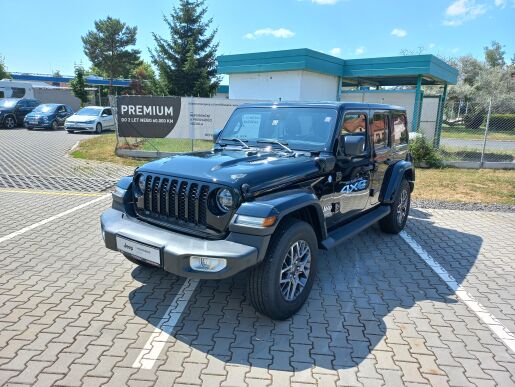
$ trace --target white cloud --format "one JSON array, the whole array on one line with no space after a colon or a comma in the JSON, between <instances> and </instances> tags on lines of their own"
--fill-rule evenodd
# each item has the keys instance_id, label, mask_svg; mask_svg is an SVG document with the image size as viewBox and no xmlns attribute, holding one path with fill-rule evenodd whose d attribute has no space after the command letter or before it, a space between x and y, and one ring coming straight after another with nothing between
<instances>
[{"instance_id":1,"label":"white cloud","mask_svg":"<svg viewBox=\"0 0 515 387\"><path fill-rule=\"evenodd\" d=\"M330 54L334 56L340 56L341 54L341 48L337 47L335 48L334 48L330 50Z\"/></svg>"},{"instance_id":2,"label":"white cloud","mask_svg":"<svg viewBox=\"0 0 515 387\"><path fill-rule=\"evenodd\" d=\"M394 28L391 33L391 35L401 38L405 37L407 35L407 31L403 29L398 28Z\"/></svg>"},{"instance_id":3,"label":"white cloud","mask_svg":"<svg viewBox=\"0 0 515 387\"><path fill-rule=\"evenodd\" d=\"M494 0L494 2L497 7L504 8L506 5L507 1L505 0Z\"/></svg>"},{"instance_id":4,"label":"white cloud","mask_svg":"<svg viewBox=\"0 0 515 387\"><path fill-rule=\"evenodd\" d=\"M428 46L429 49L435 48L436 46L436 44L434 43L430 43Z\"/></svg>"},{"instance_id":5,"label":"white cloud","mask_svg":"<svg viewBox=\"0 0 515 387\"><path fill-rule=\"evenodd\" d=\"M356 48L354 52L355 55L360 55L364 54L366 50L364 46L359 46L361 47Z\"/></svg>"},{"instance_id":6,"label":"white cloud","mask_svg":"<svg viewBox=\"0 0 515 387\"><path fill-rule=\"evenodd\" d=\"M456 0L450 4L446 10L445 14L445 18L442 23L447 26L458 26L462 24L467 21L472 20L483 14L488 10L485 4L476 3L476 0Z\"/></svg>"},{"instance_id":7,"label":"white cloud","mask_svg":"<svg viewBox=\"0 0 515 387\"><path fill-rule=\"evenodd\" d=\"M248 33L244 35L245 40L246 39L255 39L259 37L268 36L270 36L278 38L292 38L295 34L295 33L285 28L271 29L273 28L265 28L263 29L259 29L252 33Z\"/></svg>"}]
</instances>

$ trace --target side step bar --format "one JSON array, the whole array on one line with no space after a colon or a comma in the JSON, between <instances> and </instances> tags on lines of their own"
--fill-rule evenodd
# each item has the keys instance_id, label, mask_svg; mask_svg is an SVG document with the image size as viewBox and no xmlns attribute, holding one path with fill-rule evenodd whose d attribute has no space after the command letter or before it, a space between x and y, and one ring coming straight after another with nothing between
<instances>
[{"instance_id":1,"label":"side step bar","mask_svg":"<svg viewBox=\"0 0 515 387\"><path fill-rule=\"evenodd\" d=\"M321 242L323 249L328 250L337 246L346 240L354 236L372 225L390 213L390 206L379 206L379 207L349 223L342 226L330 232L327 238Z\"/></svg>"}]
</instances>

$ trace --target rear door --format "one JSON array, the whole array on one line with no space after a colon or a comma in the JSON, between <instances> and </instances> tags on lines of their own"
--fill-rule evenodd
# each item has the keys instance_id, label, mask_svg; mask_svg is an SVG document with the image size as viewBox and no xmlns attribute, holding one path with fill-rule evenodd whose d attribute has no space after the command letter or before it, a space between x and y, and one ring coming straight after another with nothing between
<instances>
[{"instance_id":1,"label":"rear door","mask_svg":"<svg viewBox=\"0 0 515 387\"><path fill-rule=\"evenodd\" d=\"M24 118L27 114L33 110L33 108L29 105L29 101L23 99L17 102L16 109L15 113L16 119L19 124L23 123Z\"/></svg>"},{"instance_id":2,"label":"rear door","mask_svg":"<svg viewBox=\"0 0 515 387\"><path fill-rule=\"evenodd\" d=\"M369 128L369 132L373 147L372 154L374 166L371 178L371 186L369 207L379 204L379 195L387 168L394 162L390 135L391 131L391 112L388 110L371 110L370 115Z\"/></svg>"}]
</instances>

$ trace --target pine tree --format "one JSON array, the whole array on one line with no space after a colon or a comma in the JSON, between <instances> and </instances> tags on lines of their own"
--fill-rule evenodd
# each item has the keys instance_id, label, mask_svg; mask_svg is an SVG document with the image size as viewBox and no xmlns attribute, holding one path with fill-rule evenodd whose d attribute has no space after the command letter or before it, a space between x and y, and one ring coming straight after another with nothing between
<instances>
[{"instance_id":1,"label":"pine tree","mask_svg":"<svg viewBox=\"0 0 515 387\"><path fill-rule=\"evenodd\" d=\"M215 94L220 81L216 74L216 52L219 44L214 42L217 30L208 31L213 19L204 20L207 12L204 0L180 0L178 7L174 7L169 17L164 16L164 20L170 30L170 38L166 39L155 34L153 36L157 47L150 52L153 63L159 71L160 79L168 95L209 97Z\"/></svg>"},{"instance_id":2,"label":"pine tree","mask_svg":"<svg viewBox=\"0 0 515 387\"><path fill-rule=\"evenodd\" d=\"M84 69L78 65L75 69L75 77L70 83L71 88L73 93L81 102L81 107L83 107L85 103L89 101L89 96L86 87L85 76Z\"/></svg>"}]
</instances>

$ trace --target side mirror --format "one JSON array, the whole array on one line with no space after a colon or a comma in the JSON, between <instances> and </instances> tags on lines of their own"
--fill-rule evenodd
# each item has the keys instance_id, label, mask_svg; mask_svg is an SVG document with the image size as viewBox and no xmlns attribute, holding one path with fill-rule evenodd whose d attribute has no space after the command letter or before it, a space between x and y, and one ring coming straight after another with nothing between
<instances>
[{"instance_id":1,"label":"side mirror","mask_svg":"<svg viewBox=\"0 0 515 387\"><path fill-rule=\"evenodd\" d=\"M343 146L344 154L352 157L365 155L365 136L360 135L358 136L348 135L343 136Z\"/></svg>"},{"instance_id":2,"label":"side mirror","mask_svg":"<svg viewBox=\"0 0 515 387\"><path fill-rule=\"evenodd\" d=\"M108 117L108 115L106 114L102 114L101 117Z\"/></svg>"},{"instance_id":3,"label":"side mirror","mask_svg":"<svg viewBox=\"0 0 515 387\"><path fill-rule=\"evenodd\" d=\"M213 133L213 143L216 143L219 137L221 132L222 132L222 129L215 129Z\"/></svg>"}]
</instances>

